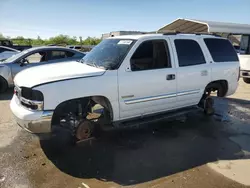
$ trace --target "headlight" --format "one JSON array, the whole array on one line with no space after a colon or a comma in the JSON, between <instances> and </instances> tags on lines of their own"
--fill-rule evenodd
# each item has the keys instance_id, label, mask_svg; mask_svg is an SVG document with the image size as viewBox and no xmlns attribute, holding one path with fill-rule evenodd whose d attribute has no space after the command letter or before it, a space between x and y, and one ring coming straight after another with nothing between
<instances>
[{"instance_id":1,"label":"headlight","mask_svg":"<svg viewBox=\"0 0 250 188\"><path fill-rule=\"evenodd\" d=\"M21 87L19 90L20 94L18 93L18 89L15 89L17 95L22 105L27 108L33 110L43 110L44 103L44 99L43 95L41 91L30 89L32 88Z\"/></svg>"},{"instance_id":2,"label":"headlight","mask_svg":"<svg viewBox=\"0 0 250 188\"><path fill-rule=\"evenodd\" d=\"M30 88L25 87L21 87L21 96L25 98L26 99L37 101L43 101L44 99L42 92L37 90L34 90Z\"/></svg>"}]
</instances>

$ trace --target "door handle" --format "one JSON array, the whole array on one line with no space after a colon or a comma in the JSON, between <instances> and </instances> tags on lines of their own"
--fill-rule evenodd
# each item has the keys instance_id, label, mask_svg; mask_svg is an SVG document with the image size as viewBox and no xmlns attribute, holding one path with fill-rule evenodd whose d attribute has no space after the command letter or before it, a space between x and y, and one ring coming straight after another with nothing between
<instances>
[{"instance_id":1,"label":"door handle","mask_svg":"<svg viewBox=\"0 0 250 188\"><path fill-rule=\"evenodd\" d=\"M175 78L175 74L170 74L166 76L166 80L174 80Z\"/></svg>"}]
</instances>

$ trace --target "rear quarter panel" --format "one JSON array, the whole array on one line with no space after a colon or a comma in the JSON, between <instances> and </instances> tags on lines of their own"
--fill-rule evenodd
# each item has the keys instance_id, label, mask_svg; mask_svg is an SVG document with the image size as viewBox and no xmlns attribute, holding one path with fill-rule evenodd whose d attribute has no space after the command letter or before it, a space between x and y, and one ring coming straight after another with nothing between
<instances>
[{"instance_id":1,"label":"rear quarter panel","mask_svg":"<svg viewBox=\"0 0 250 188\"><path fill-rule=\"evenodd\" d=\"M228 83L228 92L227 92L226 96L231 95L235 92L238 86L239 68L239 62L221 62L219 63L213 63L212 70L212 81L221 80L226 80Z\"/></svg>"}]
</instances>

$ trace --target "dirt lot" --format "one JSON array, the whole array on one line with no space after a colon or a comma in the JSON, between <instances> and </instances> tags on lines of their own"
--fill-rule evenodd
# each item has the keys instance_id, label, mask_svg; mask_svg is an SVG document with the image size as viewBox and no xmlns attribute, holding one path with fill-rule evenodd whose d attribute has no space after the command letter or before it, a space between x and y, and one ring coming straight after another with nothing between
<instances>
[{"instance_id":1,"label":"dirt lot","mask_svg":"<svg viewBox=\"0 0 250 188\"><path fill-rule=\"evenodd\" d=\"M54 187L92 188L99 187L108 187L112 188L125 186L130 187L200 187L204 188L213 187L245 187L244 185L232 180L238 180L243 183L248 184L249 174L241 174L245 169L249 169L250 149L249 143L250 139L250 86L241 81L237 93L229 98L225 99L216 99L216 114L212 117L206 117L201 113L190 114L187 118L170 122L162 122L153 124L136 129L129 129L121 131L113 131L105 133L99 139L80 144L73 148L68 148L63 151L52 149L50 141L40 141L37 137L22 130L13 121L9 107L9 101L11 97L11 92L0 96L0 188L13 188L39 187L43 188ZM233 165L239 161L243 162L243 168L235 172ZM219 161L227 162L223 167ZM216 168L223 170L216 172Z\"/></svg>"}]
</instances>

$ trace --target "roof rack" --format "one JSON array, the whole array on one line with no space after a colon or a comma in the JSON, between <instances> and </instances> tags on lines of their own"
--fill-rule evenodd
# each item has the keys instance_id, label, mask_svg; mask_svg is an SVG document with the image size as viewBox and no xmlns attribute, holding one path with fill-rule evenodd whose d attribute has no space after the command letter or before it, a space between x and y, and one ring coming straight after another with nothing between
<instances>
[{"instance_id":1,"label":"roof rack","mask_svg":"<svg viewBox=\"0 0 250 188\"><path fill-rule=\"evenodd\" d=\"M214 36L221 37L221 36L215 33L203 32L182 32L173 30L171 31L170 29L169 31L157 32L158 33L162 33L164 35L171 35L184 34L188 34L203 35L210 35Z\"/></svg>"}]
</instances>

